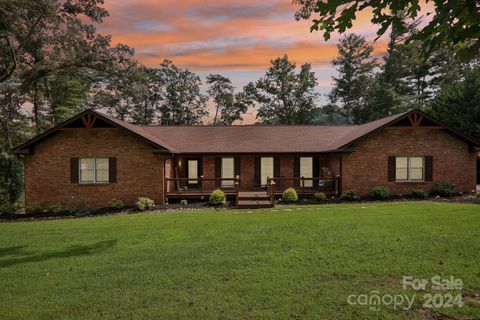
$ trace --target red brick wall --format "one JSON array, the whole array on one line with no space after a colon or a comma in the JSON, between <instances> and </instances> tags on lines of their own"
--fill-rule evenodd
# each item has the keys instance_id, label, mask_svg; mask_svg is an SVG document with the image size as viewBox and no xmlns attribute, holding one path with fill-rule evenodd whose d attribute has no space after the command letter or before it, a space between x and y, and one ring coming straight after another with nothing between
<instances>
[{"instance_id":1,"label":"red brick wall","mask_svg":"<svg viewBox=\"0 0 480 320\"><path fill-rule=\"evenodd\" d=\"M412 189L419 188L429 191L434 183L447 180L456 184L456 192L470 192L475 189L475 166L476 157L475 153L469 153L467 144L440 129L432 128L397 128L391 127L360 142L355 147L355 152L343 155L342 170L342 177L343 190L354 189L364 196L375 186L380 185L389 187L392 194L409 194ZM388 156L433 156L433 181L420 183L398 182L388 182Z\"/></svg>"},{"instance_id":2,"label":"red brick wall","mask_svg":"<svg viewBox=\"0 0 480 320\"><path fill-rule=\"evenodd\" d=\"M36 146L34 154L25 156L26 205L39 202L45 207L57 203L79 207L101 207L110 206L111 199L116 198L121 200L128 205L134 205L138 197L145 196L153 199L157 203L163 203L163 175L165 155L156 155L151 152L152 147L127 133L117 129L83 129L63 131ZM89 157L91 156L102 157L117 157L117 182L103 185L70 183L70 157Z\"/></svg>"}]
</instances>

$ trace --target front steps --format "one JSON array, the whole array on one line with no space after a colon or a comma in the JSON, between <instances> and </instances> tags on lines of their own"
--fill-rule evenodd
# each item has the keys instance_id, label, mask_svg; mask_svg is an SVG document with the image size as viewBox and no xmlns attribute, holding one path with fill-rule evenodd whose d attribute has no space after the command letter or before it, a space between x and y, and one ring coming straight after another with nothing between
<instances>
[{"instance_id":1,"label":"front steps","mask_svg":"<svg viewBox=\"0 0 480 320\"><path fill-rule=\"evenodd\" d=\"M265 208L269 208L273 207L268 196L267 192L263 191L257 192L239 192L238 197L238 209L252 209Z\"/></svg>"}]
</instances>

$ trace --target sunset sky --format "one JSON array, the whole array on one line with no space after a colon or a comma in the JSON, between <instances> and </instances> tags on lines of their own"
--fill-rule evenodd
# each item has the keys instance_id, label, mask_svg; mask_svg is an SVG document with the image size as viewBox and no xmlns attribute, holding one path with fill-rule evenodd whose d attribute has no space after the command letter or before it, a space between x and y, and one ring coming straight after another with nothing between
<instances>
[{"instance_id":1,"label":"sunset sky","mask_svg":"<svg viewBox=\"0 0 480 320\"><path fill-rule=\"evenodd\" d=\"M297 65L307 62L311 63L318 79L318 91L325 94L331 86L331 77L334 72L330 62L337 52L336 45L340 36L335 33L327 43L319 32L309 33L310 22L304 21L295 21L294 14L297 8L290 0L219 0L215 1L185 0L105 0L105 6L110 15L99 28L99 32L112 34L114 43L124 43L136 49L136 59L149 66L157 66L166 58L183 68L187 68L197 73L204 79L210 73L219 73L230 78L239 91L248 81L254 81L263 75L271 60L286 53ZM358 15L352 31L361 34L371 41L375 40L377 27L370 23L370 13L362 12ZM386 44L384 38L374 43L374 54L380 56L385 52Z\"/></svg>"}]
</instances>

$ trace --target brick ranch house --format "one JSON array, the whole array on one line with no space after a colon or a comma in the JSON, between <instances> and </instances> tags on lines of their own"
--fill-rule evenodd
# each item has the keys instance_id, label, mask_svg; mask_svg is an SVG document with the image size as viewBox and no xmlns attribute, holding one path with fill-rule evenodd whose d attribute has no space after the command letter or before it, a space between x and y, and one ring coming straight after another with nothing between
<instances>
[{"instance_id":1,"label":"brick ranch house","mask_svg":"<svg viewBox=\"0 0 480 320\"><path fill-rule=\"evenodd\" d=\"M476 189L477 161L480 142L448 126L419 110L413 110L361 125L321 126L136 126L92 110L86 110L10 151L24 159L26 205L40 203L45 207L55 203L80 207L108 207L113 198L119 199L128 205L133 205L139 196L151 197L157 203L163 203L171 199L187 199L205 197L215 188L221 188L230 196L243 194L246 200L254 200L267 189L268 196L280 195L285 188L293 185L301 195L307 196L319 191L335 196L346 190L354 189L361 195L365 195L375 186L387 186L393 194L409 194L413 188L429 191L434 183L447 180L455 183L457 192L471 192Z\"/></svg>"}]
</instances>

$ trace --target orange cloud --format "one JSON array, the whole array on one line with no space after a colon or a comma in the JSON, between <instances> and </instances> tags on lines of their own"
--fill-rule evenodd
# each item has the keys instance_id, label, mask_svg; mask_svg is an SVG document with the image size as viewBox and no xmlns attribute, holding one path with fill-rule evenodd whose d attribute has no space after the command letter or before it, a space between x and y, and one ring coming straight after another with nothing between
<instances>
[{"instance_id":1,"label":"orange cloud","mask_svg":"<svg viewBox=\"0 0 480 320\"><path fill-rule=\"evenodd\" d=\"M100 31L112 34L113 43L124 43L136 49L136 57L143 63L150 66L158 65L165 58L173 60L175 64L195 70L209 70L213 72L222 70L265 69L270 60L285 53L293 60L299 63L326 64L336 55L336 44L338 36L325 43L320 33L309 33L309 21L294 21L295 6L285 0L258 1L250 0L245 1L233 0L214 1L186 0L179 1L169 0L158 1L148 0L139 1L119 1L105 2L110 15L100 27ZM373 37L374 33L369 21L369 12L362 12L357 18L354 31L369 37ZM375 45L378 52L385 49L385 44L381 42Z\"/></svg>"}]
</instances>

